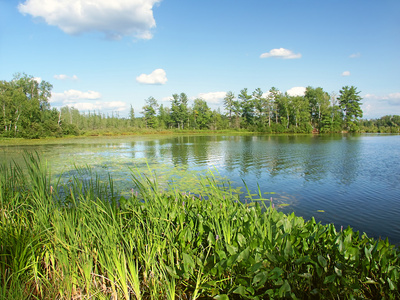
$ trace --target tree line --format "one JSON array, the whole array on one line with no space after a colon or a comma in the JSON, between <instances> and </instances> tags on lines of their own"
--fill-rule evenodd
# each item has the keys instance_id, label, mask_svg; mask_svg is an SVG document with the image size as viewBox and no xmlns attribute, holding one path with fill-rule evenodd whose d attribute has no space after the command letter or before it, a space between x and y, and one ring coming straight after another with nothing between
<instances>
[{"instance_id":1,"label":"tree line","mask_svg":"<svg viewBox=\"0 0 400 300\"><path fill-rule=\"evenodd\" d=\"M188 97L185 93L173 94L169 106L160 105L154 97L146 98L140 117L135 116L135 111L131 105L128 117L120 117L118 111L110 114L93 111L82 113L75 108L66 106L59 109L51 108L50 103L52 85L45 81L38 81L33 76L17 73L11 81L0 81L0 101L2 112L0 119L0 136L8 137L38 138L48 136L78 135L86 133L133 132L139 129L148 129L165 130L169 129L188 130L238 130L269 133L354 132L399 132L400 124L400 116L387 116L374 120L363 120L360 92L353 86L345 86L337 93L329 94L320 87L307 87L304 96L294 96L283 93L273 86L265 93L259 87L252 92L245 88L236 95L231 91L227 92L223 102L224 112L220 109L212 110L204 99L196 98L190 106Z\"/></svg>"}]
</instances>

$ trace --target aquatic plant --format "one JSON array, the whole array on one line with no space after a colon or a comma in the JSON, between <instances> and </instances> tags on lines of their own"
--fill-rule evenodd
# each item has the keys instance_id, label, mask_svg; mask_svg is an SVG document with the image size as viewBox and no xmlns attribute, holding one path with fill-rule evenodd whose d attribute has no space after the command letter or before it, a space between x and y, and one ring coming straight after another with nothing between
<instances>
[{"instance_id":1,"label":"aquatic plant","mask_svg":"<svg viewBox=\"0 0 400 300\"><path fill-rule=\"evenodd\" d=\"M338 230L331 224L323 225L312 219L307 221L292 214L286 215L273 208L273 199L264 199L260 190L256 196L248 192L247 203L240 203L238 194L227 181L223 184L211 176L197 179L202 192L194 194L174 188L159 187L156 176L145 175L132 169L132 192L123 196L113 189L113 180L101 181L94 174L85 181L74 178L64 183L51 177L45 164L35 155L26 155L26 172L17 164L0 166L0 299L7 299L209 299L326 298L381 298L394 299L400 297L399 261L400 251L386 240L375 240L350 229ZM77 173L89 171L77 169Z\"/></svg>"}]
</instances>

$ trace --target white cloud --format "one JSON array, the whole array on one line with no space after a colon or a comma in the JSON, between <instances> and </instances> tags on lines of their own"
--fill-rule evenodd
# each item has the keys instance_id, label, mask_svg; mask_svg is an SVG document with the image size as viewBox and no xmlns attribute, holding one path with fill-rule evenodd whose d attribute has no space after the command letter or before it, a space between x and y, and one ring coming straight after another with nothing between
<instances>
[{"instance_id":1,"label":"white cloud","mask_svg":"<svg viewBox=\"0 0 400 300\"><path fill-rule=\"evenodd\" d=\"M381 102L385 102L391 105L397 106L400 105L400 92L396 92L398 93L392 93L382 96L380 96L372 94L366 94L363 98L363 99L372 100L377 100Z\"/></svg>"},{"instance_id":2,"label":"white cloud","mask_svg":"<svg viewBox=\"0 0 400 300\"><path fill-rule=\"evenodd\" d=\"M161 102L170 102L174 99L173 98L172 96L166 96L168 97L163 97L161 100Z\"/></svg>"},{"instance_id":3,"label":"white cloud","mask_svg":"<svg viewBox=\"0 0 400 300\"><path fill-rule=\"evenodd\" d=\"M68 76L63 74L59 74L61 75L54 75L54 78L58 80L64 80L68 78Z\"/></svg>"},{"instance_id":4,"label":"white cloud","mask_svg":"<svg viewBox=\"0 0 400 300\"><path fill-rule=\"evenodd\" d=\"M225 96L226 96L226 92L211 92L207 93L200 93L197 98L200 98L204 100L208 103L213 104L220 104L222 103Z\"/></svg>"},{"instance_id":5,"label":"white cloud","mask_svg":"<svg viewBox=\"0 0 400 300\"><path fill-rule=\"evenodd\" d=\"M260 55L260 58L266 58L273 57L285 59L296 59L301 58L302 55L299 53L295 53L290 50L284 48L281 48L277 49L273 49L268 52L264 53Z\"/></svg>"},{"instance_id":6,"label":"white cloud","mask_svg":"<svg viewBox=\"0 0 400 300\"><path fill-rule=\"evenodd\" d=\"M67 106L76 108L80 111L96 110L97 111L124 111L128 109L128 104L124 102L120 101L104 102L96 101L94 102L85 102L71 103L67 104Z\"/></svg>"},{"instance_id":7,"label":"white cloud","mask_svg":"<svg viewBox=\"0 0 400 300\"><path fill-rule=\"evenodd\" d=\"M18 5L18 10L23 14L29 14L35 17L43 18L47 24L59 27L63 31L68 34L77 34L96 31L104 33L108 37L114 39L118 39L124 36L133 36L137 38L146 39L152 38L151 29L155 27L156 23L153 16L153 6L162 0L61 0L26 0L25 2Z\"/></svg>"},{"instance_id":8,"label":"white cloud","mask_svg":"<svg viewBox=\"0 0 400 300\"><path fill-rule=\"evenodd\" d=\"M70 80L68 79L74 80L78 80L78 77L75 75L74 75L71 77L64 74L60 74L58 75L54 75L54 78L58 80Z\"/></svg>"},{"instance_id":9,"label":"white cloud","mask_svg":"<svg viewBox=\"0 0 400 300\"><path fill-rule=\"evenodd\" d=\"M162 69L156 69L150 74L141 74L140 76L136 77L136 81L143 84L154 84L152 85L159 84L165 84L167 81L166 72Z\"/></svg>"},{"instance_id":10,"label":"white cloud","mask_svg":"<svg viewBox=\"0 0 400 300\"><path fill-rule=\"evenodd\" d=\"M287 89L287 94L290 96L304 96L306 91L306 88L304 87L294 87L292 88L288 90Z\"/></svg>"},{"instance_id":11,"label":"white cloud","mask_svg":"<svg viewBox=\"0 0 400 300\"><path fill-rule=\"evenodd\" d=\"M101 98L101 94L99 92L93 91L84 92L76 90L67 90L69 91L65 91L62 93L52 93L51 101L49 102L55 102L59 103L60 102L64 104L78 102L76 101L83 100L94 100L99 99Z\"/></svg>"},{"instance_id":12,"label":"white cloud","mask_svg":"<svg viewBox=\"0 0 400 300\"><path fill-rule=\"evenodd\" d=\"M345 71L340 75L344 77L346 76L350 76L351 75L350 71Z\"/></svg>"},{"instance_id":13,"label":"white cloud","mask_svg":"<svg viewBox=\"0 0 400 300\"><path fill-rule=\"evenodd\" d=\"M267 97L271 94L268 90L268 92L264 92L262 95L263 98L269 98Z\"/></svg>"},{"instance_id":14,"label":"white cloud","mask_svg":"<svg viewBox=\"0 0 400 300\"><path fill-rule=\"evenodd\" d=\"M396 92L398 93L391 93L388 95L388 99L391 100L396 100L396 103L399 104L400 104L400 92Z\"/></svg>"},{"instance_id":15,"label":"white cloud","mask_svg":"<svg viewBox=\"0 0 400 300\"><path fill-rule=\"evenodd\" d=\"M358 52L356 53L354 53L349 56L349 58L358 58L362 55Z\"/></svg>"},{"instance_id":16,"label":"white cloud","mask_svg":"<svg viewBox=\"0 0 400 300\"><path fill-rule=\"evenodd\" d=\"M128 108L128 104L124 102L120 101L116 101L104 102L100 101L102 95L98 92L94 91L90 91L84 92L76 90L69 90L62 93L52 93L51 101L55 106L60 107L66 106L75 108L81 111L95 110L98 111L126 111Z\"/></svg>"},{"instance_id":17,"label":"white cloud","mask_svg":"<svg viewBox=\"0 0 400 300\"><path fill-rule=\"evenodd\" d=\"M379 118L385 115L392 115L400 113L400 91L395 93L391 93L384 95L367 94L363 96L362 104L362 108L364 113L364 118Z\"/></svg>"},{"instance_id":18,"label":"white cloud","mask_svg":"<svg viewBox=\"0 0 400 300\"><path fill-rule=\"evenodd\" d=\"M33 81L34 80L38 83L40 84L42 80L42 78L40 77L33 77Z\"/></svg>"}]
</instances>

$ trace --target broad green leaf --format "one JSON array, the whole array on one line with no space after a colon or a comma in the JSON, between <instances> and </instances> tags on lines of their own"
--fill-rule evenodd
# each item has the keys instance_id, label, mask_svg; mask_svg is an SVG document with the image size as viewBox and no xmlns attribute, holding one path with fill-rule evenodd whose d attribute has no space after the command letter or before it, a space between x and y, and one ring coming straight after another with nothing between
<instances>
[{"instance_id":1,"label":"broad green leaf","mask_svg":"<svg viewBox=\"0 0 400 300\"><path fill-rule=\"evenodd\" d=\"M342 277L342 270L336 267L334 267L335 273L338 275L336 276Z\"/></svg>"},{"instance_id":2,"label":"broad green leaf","mask_svg":"<svg viewBox=\"0 0 400 300\"><path fill-rule=\"evenodd\" d=\"M392 290L392 291L396 289L394 288L396 288L394 284L390 278L387 278L387 281L389 285L390 290Z\"/></svg>"},{"instance_id":3,"label":"broad green leaf","mask_svg":"<svg viewBox=\"0 0 400 300\"><path fill-rule=\"evenodd\" d=\"M170 276L171 276L176 279L180 278L179 277L174 270L170 267L166 265L163 267L166 269Z\"/></svg>"},{"instance_id":4,"label":"broad green leaf","mask_svg":"<svg viewBox=\"0 0 400 300\"><path fill-rule=\"evenodd\" d=\"M240 262L244 260L246 261L249 257L250 253L249 248L247 248L241 252L237 258L237 262Z\"/></svg>"},{"instance_id":5,"label":"broad green leaf","mask_svg":"<svg viewBox=\"0 0 400 300\"><path fill-rule=\"evenodd\" d=\"M227 251L232 255L236 254L238 250L238 248L232 245L226 244Z\"/></svg>"},{"instance_id":6,"label":"broad green leaf","mask_svg":"<svg viewBox=\"0 0 400 300\"><path fill-rule=\"evenodd\" d=\"M226 263L227 267L231 267L234 263L236 263L238 255L239 254L235 254L235 255L230 256L227 261Z\"/></svg>"},{"instance_id":7,"label":"broad green leaf","mask_svg":"<svg viewBox=\"0 0 400 300\"><path fill-rule=\"evenodd\" d=\"M364 252L366 257L369 263L371 261L372 257L371 253L373 249L371 248L372 249L367 249L367 247L364 247Z\"/></svg>"},{"instance_id":8,"label":"broad green leaf","mask_svg":"<svg viewBox=\"0 0 400 300\"><path fill-rule=\"evenodd\" d=\"M324 268L328 267L327 266L327 261L323 256L319 255L318 256L318 261L320 265Z\"/></svg>"},{"instance_id":9,"label":"broad green leaf","mask_svg":"<svg viewBox=\"0 0 400 300\"><path fill-rule=\"evenodd\" d=\"M310 256L304 256L302 257L301 257L295 260L294 262L296 265L300 265L306 263L312 262L310 258L308 257Z\"/></svg>"},{"instance_id":10,"label":"broad green leaf","mask_svg":"<svg viewBox=\"0 0 400 300\"><path fill-rule=\"evenodd\" d=\"M232 293L236 294L240 294L242 297L246 296L246 289L245 287L241 285L242 286L240 286L233 291Z\"/></svg>"},{"instance_id":11,"label":"broad green leaf","mask_svg":"<svg viewBox=\"0 0 400 300\"><path fill-rule=\"evenodd\" d=\"M379 284L379 283L375 281L368 277L367 276L367 280L362 283L367 284Z\"/></svg>"},{"instance_id":12,"label":"broad green leaf","mask_svg":"<svg viewBox=\"0 0 400 300\"><path fill-rule=\"evenodd\" d=\"M240 233L238 233L237 237L237 241L240 247L243 247L246 243L246 238Z\"/></svg>"},{"instance_id":13,"label":"broad green leaf","mask_svg":"<svg viewBox=\"0 0 400 300\"><path fill-rule=\"evenodd\" d=\"M250 270L253 274L254 273L258 272L263 265L263 262L257 262L259 263L255 263L251 268Z\"/></svg>"},{"instance_id":14,"label":"broad green leaf","mask_svg":"<svg viewBox=\"0 0 400 300\"><path fill-rule=\"evenodd\" d=\"M216 241L215 242L215 238L212 232L210 231L208 235L207 240L210 245L215 245Z\"/></svg>"},{"instance_id":15,"label":"broad green leaf","mask_svg":"<svg viewBox=\"0 0 400 300\"><path fill-rule=\"evenodd\" d=\"M333 274L329 276L327 276L324 280L324 284L330 283L334 282L337 276L335 275L337 274Z\"/></svg>"},{"instance_id":16,"label":"broad green leaf","mask_svg":"<svg viewBox=\"0 0 400 300\"><path fill-rule=\"evenodd\" d=\"M287 294L285 293L289 293L291 292L291 288L290 285L286 279L283 284L280 288L279 291L279 296L281 297L283 297Z\"/></svg>"},{"instance_id":17,"label":"broad green leaf","mask_svg":"<svg viewBox=\"0 0 400 300\"><path fill-rule=\"evenodd\" d=\"M287 239L286 244L284 251L285 258L291 257L293 255L293 251L292 244L289 239L288 241Z\"/></svg>"},{"instance_id":18,"label":"broad green leaf","mask_svg":"<svg viewBox=\"0 0 400 300\"><path fill-rule=\"evenodd\" d=\"M268 259L269 260L274 263L278 263L278 261L274 255L270 253L267 253L266 255Z\"/></svg>"},{"instance_id":19,"label":"broad green leaf","mask_svg":"<svg viewBox=\"0 0 400 300\"><path fill-rule=\"evenodd\" d=\"M220 250L218 251L217 252L218 256L220 260L226 259L227 258L226 253L225 251Z\"/></svg>"},{"instance_id":20,"label":"broad green leaf","mask_svg":"<svg viewBox=\"0 0 400 300\"><path fill-rule=\"evenodd\" d=\"M272 279L276 280L280 278L284 271L280 268L279 267L275 267L271 272L270 270L269 277Z\"/></svg>"},{"instance_id":21,"label":"broad green leaf","mask_svg":"<svg viewBox=\"0 0 400 300\"><path fill-rule=\"evenodd\" d=\"M188 265L192 270L195 266L195 264L191 256L185 253L183 253L183 262L186 270L188 270Z\"/></svg>"},{"instance_id":22,"label":"broad green leaf","mask_svg":"<svg viewBox=\"0 0 400 300\"><path fill-rule=\"evenodd\" d=\"M300 277L309 279L312 278L312 274L308 273L305 273L297 275Z\"/></svg>"},{"instance_id":23,"label":"broad green leaf","mask_svg":"<svg viewBox=\"0 0 400 300\"><path fill-rule=\"evenodd\" d=\"M258 273L257 275L253 277L252 284L253 285L260 286L264 285L268 278L268 273L265 271Z\"/></svg>"},{"instance_id":24,"label":"broad green leaf","mask_svg":"<svg viewBox=\"0 0 400 300\"><path fill-rule=\"evenodd\" d=\"M215 296L214 299L219 300L229 300L229 299L228 295L224 294L222 294Z\"/></svg>"}]
</instances>

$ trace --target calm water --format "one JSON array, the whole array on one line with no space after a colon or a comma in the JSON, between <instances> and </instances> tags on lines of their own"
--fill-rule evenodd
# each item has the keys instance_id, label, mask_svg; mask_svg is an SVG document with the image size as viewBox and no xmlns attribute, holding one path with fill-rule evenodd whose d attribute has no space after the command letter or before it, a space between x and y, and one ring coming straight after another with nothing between
<instances>
[{"instance_id":1,"label":"calm water","mask_svg":"<svg viewBox=\"0 0 400 300\"><path fill-rule=\"evenodd\" d=\"M400 245L400 135L360 135L308 136L247 136L186 136L153 138L147 137L96 138L63 140L56 144L21 146L0 146L0 157L2 161L11 159L20 160L24 151L37 151L46 158L52 167L52 174L70 174L74 163L79 166L90 165L95 171L104 174L110 171L116 180L118 189L126 192L131 189L129 167L145 168L147 163L155 170L161 180L174 176L184 182L193 181L193 175L206 173L210 169L231 180L235 186L243 186L242 178L251 190L256 192L258 183L262 192L273 192L273 202L290 204L282 209L286 212L293 212L308 219L313 216L322 223L333 222L338 228L350 226L373 237L389 237L391 242Z\"/></svg>"}]
</instances>

